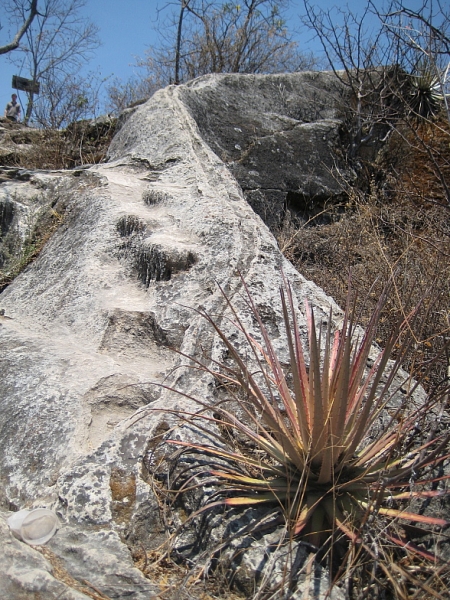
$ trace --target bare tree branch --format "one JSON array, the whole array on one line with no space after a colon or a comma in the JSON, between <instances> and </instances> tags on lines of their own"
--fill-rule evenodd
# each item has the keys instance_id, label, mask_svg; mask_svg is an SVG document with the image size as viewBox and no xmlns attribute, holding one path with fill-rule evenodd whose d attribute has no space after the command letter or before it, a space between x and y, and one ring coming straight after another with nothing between
<instances>
[{"instance_id":1,"label":"bare tree branch","mask_svg":"<svg viewBox=\"0 0 450 600\"><path fill-rule=\"evenodd\" d=\"M401 9L392 13L386 15L386 19L387 18L394 16L403 14L411 18L419 21L429 29L437 39L439 39L446 46L444 51L447 53L450 51L450 38L439 28L434 26L430 18L426 18L421 12L411 10L403 6Z\"/></svg>"},{"instance_id":2,"label":"bare tree branch","mask_svg":"<svg viewBox=\"0 0 450 600\"><path fill-rule=\"evenodd\" d=\"M225 0L179 0L177 15L173 14L169 26L164 28L166 37L160 48L148 52L148 67L150 78L163 80L167 83L179 83L209 73L239 72L244 73L261 73L295 71L303 67L312 68L314 62L312 58L301 53L292 39L284 18L290 0L243 0L238 4L230 3ZM146 66L145 61L141 61L140 66ZM158 72L149 72L156 68Z\"/></svg>"},{"instance_id":3,"label":"bare tree branch","mask_svg":"<svg viewBox=\"0 0 450 600\"><path fill-rule=\"evenodd\" d=\"M8 53L18 48L20 43L21 38L22 38L30 26L35 16L38 14L37 5L38 0L31 0L31 3L28 16L14 38L10 43L0 47L0 55Z\"/></svg>"},{"instance_id":4,"label":"bare tree branch","mask_svg":"<svg viewBox=\"0 0 450 600\"><path fill-rule=\"evenodd\" d=\"M33 92L28 92L28 103L24 121L27 124L35 112L35 103L41 104L39 123L59 123L61 117L55 118L53 103L48 98L48 94L56 94L58 98L64 91L66 82L70 82L67 91L82 87L78 75L80 68L88 62L93 52L99 46L98 28L83 16L86 0L40 0L40 10L26 33L20 48L24 54L12 57L12 62L28 71L28 77L34 82L41 82L41 92L37 101ZM13 13L18 21L23 20L27 7L27 2L23 0L12 0ZM54 114L42 114L44 110L52 110ZM65 105L76 106L72 103L67 104L59 102L59 106ZM75 109L74 116L78 113ZM88 89L93 87L88 85Z\"/></svg>"}]
</instances>

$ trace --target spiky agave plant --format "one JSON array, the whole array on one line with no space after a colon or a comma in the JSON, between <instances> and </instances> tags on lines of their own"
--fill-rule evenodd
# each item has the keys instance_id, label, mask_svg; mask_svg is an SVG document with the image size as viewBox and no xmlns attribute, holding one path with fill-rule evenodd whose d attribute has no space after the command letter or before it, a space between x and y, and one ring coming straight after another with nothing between
<instances>
[{"instance_id":1,"label":"spiky agave plant","mask_svg":"<svg viewBox=\"0 0 450 600\"><path fill-rule=\"evenodd\" d=\"M380 536L379 547L404 548L426 560L435 561L435 556L407 540L398 523L414 523L419 526L442 528L448 524L444 519L417 513L403 507L403 501L433 498L447 493L446 489L430 489L431 484L438 481L431 471L446 459L447 434L437 434L420 443L414 443L414 433L418 422L432 409L431 402L407 413L405 402L388 413L386 407L393 394L394 381L407 348L406 342L399 347L399 339L411 325L407 320L393 331L386 348L378 353L370 368L368 364L384 299L380 300L364 333L357 339L355 333L357 329L347 305L341 330L333 332L331 311L324 335L318 334L312 309L306 304L309 360L303 347L291 289L280 292L290 359L288 369L283 368L247 288L248 301L261 331L262 345L249 334L229 302L237 327L245 337L259 366L255 373L212 317L204 314L224 344L235 365L211 369L217 379L228 386L230 393L247 416L246 422L224 407L214 407L214 416L195 415L195 419L230 430L248 442L230 451L224 446L168 440L190 451L206 453L212 460L207 472L216 478L219 498L209 502L202 510L206 510L220 503L233 507L267 504L278 508L293 537L300 536L319 549L328 543L329 549L340 538L373 554L364 532L369 520L372 533ZM397 585L386 563L381 561L380 568ZM396 361L390 360L394 345L397 352ZM447 480L445 474L439 478L441 486ZM381 524L377 531L374 518Z\"/></svg>"},{"instance_id":2,"label":"spiky agave plant","mask_svg":"<svg viewBox=\"0 0 450 600\"><path fill-rule=\"evenodd\" d=\"M443 99L440 80L438 76L434 73L431 67L426 65L419 65L417 73L410 76L411 87L408 101L415 116L419 119L427 119L437 114L442 103Z\"/></svg>"}]
</instances>

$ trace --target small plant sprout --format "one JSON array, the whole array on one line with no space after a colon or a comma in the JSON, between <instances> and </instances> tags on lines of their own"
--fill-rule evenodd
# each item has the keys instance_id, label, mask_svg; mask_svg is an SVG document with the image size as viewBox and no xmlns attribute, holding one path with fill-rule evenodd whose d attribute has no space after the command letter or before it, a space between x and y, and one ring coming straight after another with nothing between
<instances>
[{"instance_id":1,"label":"small plant sprout","mask_svg":"<svg viewBox=\"0 0 450 600\"><path fill-rule=\"evenodd\" d=\"M209 467L199 467L198 473L215 480L216 492L200 511L206 511L219 504L231 507L267 506L279 513L279 520L287 525L291 540L307 541L329 565L336 580L345 574L340 569L357 569L364 563L373 581L383 580L399 598L408 598L408 585L428 591L433 586L407 565L427 563L437 569L437 554L417 541L419 537L448 526L446 519L410 507L447 494L446 483L448 477L442 468L447 456L448 432L441 433L435 417L442 404L436 396L413 409L413 393L420 385L411 379L399 389L401 361L407 350L415 313L403 319L392 333L384 350L376 351L374 343L386 292L380 300L364 332L356 326L354 313L348 300L341 328L334 331L331 310L326 323L319 328L311 307L306 303L308 347L303 342L293 295L286 281L280 294L289 364L282 365L247 287L246 300L260 331L260 342L250 335L228 299L235 327L245 337L253 360L246 360L211 316L204 315L224 345L232 362L205 367L197 362L198 367L208 370L224 388L245 418L238 417L234 408L221 404L209 412L204 404L199 413L186 415L194 425L208 431L211 443L204 444L171 439L169 443L183 447L184 451L208 455ZM232 450L219 432L215 445L212 424L220 431L230 432L235 445ZM432 590L431 596L440 597L438 592Z\"/></svg>"}]
</instances>

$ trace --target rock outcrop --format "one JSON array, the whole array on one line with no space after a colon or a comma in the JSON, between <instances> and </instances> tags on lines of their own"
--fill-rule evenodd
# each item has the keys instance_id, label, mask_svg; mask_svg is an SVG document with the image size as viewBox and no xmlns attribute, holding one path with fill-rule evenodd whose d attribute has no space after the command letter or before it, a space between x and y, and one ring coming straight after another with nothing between
<instances>
[{"instance_id":1,"label":"rock outcrop","mask_svg":"<svg viewBox=\"0 0 450 600\"><path fill-rule=\"evenodd\" d=\"M276 75L264 77L225 75L213 85L201 85L201 79L182 87L181 96L196 121L203 138L228 167L239 183L248 202L271 228L279 228L288 210L295 216L305 220L319 213L327 203L337 203L343 198L342 177L349 181L354 177L343 160L344 155L341 141L345 100L345 91L333 73L312 73Z\"/></svg>"},{"instance_id":2,"label":"rock outcrop","mask_svg":"<svg viewBox=\"0 0 450 600\"><path fill-rule=\"evenodd\" d=\"M43 142L43 135L42 131L27 127L20 123L12 122L8 119L4 117L0 117L0 166L14 166L24 162L31 162L38 146Z\"/></svg>"},{"instance_id":3,"label":"rock outcrop","mask_svg":"<svg viewBox=\"0 0 450 600\"><path fill-rule=\"evenodd\" d=\"M228 310L220 285L250 329L254 327L242 296L242 274L281 355L287 351L280 335L282 319L279 297L282 270L290 281L302 311L303 298L308 297L319 314L327 315L332 300L312 283L305 280L280 253L274 238L243 196L257 208L260 201L268 211L267 220L279 220L289 195L328 197L339 191L333 182L332 170L339 160L339 97L342 93L330 74L300 74L281 76L206 76L181 87L167 87L133 112L112 142L107 163L71 172L33 174L24 182L19 176L5 184L11 198L28 198L30 186L44 186L49 203L65 205L63 220L38 257L0 294L0 388L1 518L20 508L43 507L55 509L64 523L59 533L40 551L13 539L0 517L1 560L0 575L8 600L100 597L96 590L111 598L148 599L160 591L155 582L144 577L131 560L134 550L156 548L165 537L152 482L151 452L162 433L177 422L171 409L196 410L192 395L213 404L217 393L209 375L188 368L182 354L220 358L222 348L197 310L204 309L227 327ZM176 387L184 396L166 389Z\"/></svg>"}]
</instances>

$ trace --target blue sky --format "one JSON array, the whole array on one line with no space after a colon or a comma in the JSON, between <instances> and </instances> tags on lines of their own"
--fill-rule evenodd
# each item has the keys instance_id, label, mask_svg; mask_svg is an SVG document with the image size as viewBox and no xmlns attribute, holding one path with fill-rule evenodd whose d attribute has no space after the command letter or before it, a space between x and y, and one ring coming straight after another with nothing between
<instances>
[{"instance_id":1,"label":"blue sky","mask_svg":"<svg viewBox=\"0 0 450 600\"><path fill-rule=\"evenodd\" d=\"M126 81L137 69L132 67L136 62L136 57L143 56L147 47L158 43L158 28L163 31L164 15L158 20L158 8L168 7L168 3L158 0L87 0L84 12L99 28L99 34L102 44L95 54L89 66L89 70L100 72L102 77L117 77ZM22 72L8 61L7 55L0 55L0 80L1 84L0 105L1 114L12 92L11 81L13 73L27 77L27 73ZM299 30L301 25L299 16L303 10L303 1L294 0L289 16L288 23L290 30ZM306 33L300 36L302 50L320 53L321 47ZM0 32L0 44L8 41L8 28L2 0L0 0L0 22L3 28ZM316 0L317 7L326 8L338 5L342 8L346 5L335 0ZM362 0L350 0L346 3L353 12L360 10L366 3ZM417 0L411 0L407 5L417 5ZM179 0L173 0L173 8L177 6ZM166 16L171 7L165 9Z\"/></svg>"},{"instance_id":2,"label":"blue sky","mask_svg":"<svg viewBox=\"0 0 450 600\"><path fill-rule=\"evenodd\" d=\"M136 61L136 57L144 55L146 47L156 43L158 37L155 30L157 13L157 7L162 4L156 0L87 0L84 12L99 29L99 35L102 45L96 50L95 55L89 64L88 69L94 71L98 70L102 77L118 77L125 80L133 74L133 65ZM0 55L0 80L1 84L0 105L1 115L3 111L3 107L10 98L12 92L11 83L13 74L20 75L20 69L10 63L6 55ZM7 20L0 0L0 24L5 26L0 32L0 43L8 42ZM24 71L21 76L28 77Z\"/></svg>"}]
</instances>

